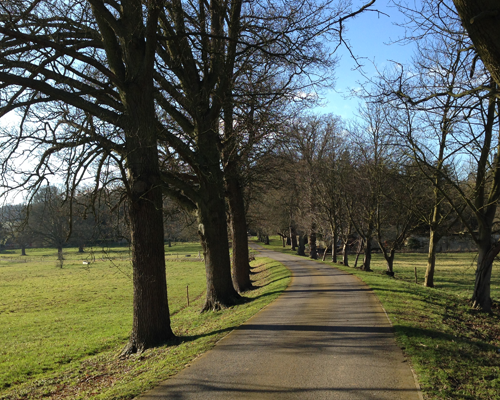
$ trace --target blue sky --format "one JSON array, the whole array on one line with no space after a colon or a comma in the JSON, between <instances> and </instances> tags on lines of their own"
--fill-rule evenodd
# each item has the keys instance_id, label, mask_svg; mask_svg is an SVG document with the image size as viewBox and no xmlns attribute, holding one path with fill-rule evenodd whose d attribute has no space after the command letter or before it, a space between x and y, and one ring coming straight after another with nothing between
<instances>
[{"instance_id":1,"label":"blue sky","mask_svg":"<svg viewBox=\"0 0 500 400\"><path fill-rule=\"evenodd\" d=\"M404 18L395 7L388 7L389 0L377 0L373 7L389 15L378 14L374 12L365 12L347 23L348 32L344 35L350 42L353 54L360 58L359 61L364 65L363 70L369 76L375 75L375 69L372 63L380 69L389 64L388 60L394 60L403 63L409 61L413 53L413 46L403 46L399 44L390 44L391 42L400 38L404 35L404 29L393 24L404 21ZM333 113L347 119L354 117L360 100L346 98L351 88L359 87L359 83L365 80L361 73L353 70L357 65L345 48L341 48L337 53L342 57L335 72L336 78L335 90L328 90L324 101L325 105L314 110L321 113Z\"/></svg>"}]
</instances>

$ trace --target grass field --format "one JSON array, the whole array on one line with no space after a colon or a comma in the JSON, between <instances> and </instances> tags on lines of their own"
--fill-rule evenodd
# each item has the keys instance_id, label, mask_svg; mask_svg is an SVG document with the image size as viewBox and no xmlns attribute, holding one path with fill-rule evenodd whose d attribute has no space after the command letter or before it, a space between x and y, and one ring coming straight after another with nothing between
<instances>
[{"instance_id":1,"label":"grass field","mask_svg":"<svg viewBox=\"0 0 500 400\"><path fill-rule=\"evenodd\" d=\"M198 258L199 244L177 244L166 248L168 294L174 332L182 338L182 344L151 349L140 355L122 359L116 356L126 343L132 324L132 293L131 268L128 248L115 248L79 254L76 249L65 249L63 268L59 267L56 250L51 249L29 249L27 257L21 257L19 251L3 251L0 255L0 399L130 399L180 370L194 358L214 345L222 337L274 299L289 283L289 272L281 264L259 257L252 263L255 283L259 288L246 294L252 301L242 305L218 312L200 314L205 288L205 272L203 263ZM191 305L187 307L187 287ZM95 262L83 264L93 258Z\"/></svg>"},{"instance_id":2,"label":"grass field","mask_svg":"<svg viewBox=\"0 0 500 400\"><path fill-rule=\"evenodd\" d=\"M394 269L396 279L388 277L385 273L385 262L381 254L373 254L372 272L364 272L351 267L335 266L359 277L372 288L382 303L393 324L398 343L411 360L412 365L416 372L426 399L500 399L500 322L498 302L500 301L500 272L498 263L494 265L491 295L496 304L494 316L471 310L468 301L471 296L474 280L474 254L468 253L438 253L435 280L436 287L432 289L422 287L426 263L426 254L396 254ZM280 240L271 240L270 248L291 253L289 249L283 249ZM414 269L416 265L420 284L415 284ZM349 262L354 265L354 256Z\"/></svg>"}]
</instances>

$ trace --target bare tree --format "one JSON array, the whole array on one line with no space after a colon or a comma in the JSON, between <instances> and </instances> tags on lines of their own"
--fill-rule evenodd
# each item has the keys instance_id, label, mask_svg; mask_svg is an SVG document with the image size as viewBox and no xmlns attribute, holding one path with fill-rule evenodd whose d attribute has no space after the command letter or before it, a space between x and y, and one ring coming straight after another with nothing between
<instances>
[{"instance_id":1,"label":"bare tree","mask_svg":"<svg viewBox=\"0 0 500 400\"><path fill-rule=\"evenodd\" d=\"M483 49L472 46L450 1L436 2L424 1L420 10L406 9L412 24L418 27L417 32L421 32L418 56L415 60L417 75L423 74L417 83L411 84L413 78L403 79L399 74L397 90L392 90L404 105L406 138L414 158L433 186L435 205L430 219L431 235L428 269L426 276L426 286L433 286L433 271L431 267L435 260L433 252L436 242L443 233L439 233L440 221L453 224L454 220L460 219L465 229L478 246L479 251L474 292L472 298L474 306L490 311L491 305L489 286L493 258L498 246L492 246L492 234L494 230L494 215L499 194L498 183L497 138L493 132L498 128L495 113L497 90L478 56L482 56ZM435 154L423 133L431 128L436 132ZM486 12L477 19L478 24L484 17L487 21L491 16ZM457 217L447 221L446 217L452 210ZM463 170L470 170L469 178L464 177ZM474 24L472 20L463 22L464 26ZM471 214L477 228L471 225ZM470 162L468 167L464 160ZM444 209L446 203L449 211Z\"/></svg>"},{"instance_id":2,"label":"bare tree","mask_svg":"<svg viewBox=\"0 0 500 400\"><path fill-rule=\"evenodd\" d=\"M96 188L110 180L122 179L129 203L134 277L134 312L132 333L125 353L138 351L167 342L174 337L170 324L166 285L163 243L162 205L157 145L159 132L155 113L153 76L157 45L157 28L161 12L158 1L123 0L119 2L92 0L87 2L71 1L22 1L0 3L0 77L2 92L0 103L0 117L16 109L21 112L22 120L19 130L2 132L1 149L3 187L9 190L24 188L31 192L28 202L47 179L57 174L62 175L67 187L66 193L70 202L76 188L90 172L96 176ZM106 169L114 173L106 176Z\"/></svg>"},{"instance_id":3,"label":"bare tree","mask_svg":"<svg viewBox=\"0 0 500 400\"><path fill-rule=\"evenodd\" d=\"M2 50L0 57L0 79L3 91L0 106L0 116L17 109L23 115L20 130L3 132L1 145L4 185L12 190L28 188L32 197L50 176L63 175L70 208L76 189L89 174L96 175L95 190L121 179L128 201L134 274L134 314L132 335L124 353L136 352L174 338L170 325L166 287L163 248L162 189L198 212L200 236L204 247L207 279L207 295L204 309L214 309L235 303L239 297L232 285L227 237L224 197L224 178L221 165L224 140L220 130L221 111L234 89L235 68L259 52L280 61L284 74L276 77L297 76L308 70L303 87L310 87L314 69L321 64L327 66L320 38L324 34L340 37L344 21L367 9L375 0L353 11L348 2L325 1L320 4L299 0L291 8L289 2L247 3L240 1L207 3L142 1L137 0L37 1L20 0L0 4L0 39ZM158 146L172 150L188 164L196 179L184 180L179 174L159 170ZM23 170L18 165L23 162L34 164L34 168Z\"/></svg>"},{"instance_id":4,"label":"bare tree","mask_svg":"<svg viewBox=\"0 0 500 400\"><path fill-rule=\"evenodd\" d=\"M169 193L198 214L201 240L204 248L207 280L207 296L203 310L216 309L238 302L239 295L232 287L224 197L224 182L228 185L230 200L240 198L231 204L234 222L241 216L241 200L235 154L241 141L232 122L239 97L254 93L261 98L272 98L276 93L282 97L283 87L297 89L313 91L315 87L327 79L334 62L320 39L328 36L339 40L343 22L369 8L373 0L353 12L349 3L326 0L314 3L298 0L292 2L284 1L209 3L175 2L160 15L160 35L156 81L158 88L156 99L159 108L178 128L163 131L165 146L175 149L176 154L190 167L190 174L165 172L164 178L169 184ZM268 87L269 92L254 91L260 84L259 79L278 83ZM244 288L249 282L244 272L244 282L236 282L236 286ZM246 260L241 259L243 271L247 270ZM222 121L226 121L225 129L221 129ZM236 237L238 244L242 229ZM225 172L220 166L225 163Z\"/></svg>"},{"instance_id":5,"label":"bare tree","mask_svg":"<svg viewBox=\"0 0 500 400\"><path fill-rule=\"evenodd\" d=\"M46 186L39 191L34 198L32 203L29 208L28 221L29 229L33 236L34 240L39 242L42 246L53 247L57 249L58 255L58 260L63 260L63 248L69 239L71 233L69 224L70 216L68 204L64 202L64 197L58 188L54 186Z\"/></svg>"},{"instance_id":6,"label":"bare tree","mask_svg":"<svg viewBox=\"0 0 500 400\"><path fill-rule=\"evenodd\" d=\"M402 41L416 43L416 50L410 68L397 63L391 71L386 71L375 84L376 95L372 99L396 110L388 120L393 130L399 134L410 158L414 160L432 185L433 209L429 215L422 215L429 227L429 249L424 286L434 287L434 273L436 265L436 254L438 242L454 223L454 219L450 219L452 211L442 193L447 182L441 177L447 174L466 143L460 136L460 125L467 116L472 105L470 95L475 89L469 83L468 75L474 55L469 46L468 40L460 25L456 14L446 1L435 2L425 0L413 9L404 3L396 3L408 19L405 25L410 33Z\"/></svg>"}]
</instances>

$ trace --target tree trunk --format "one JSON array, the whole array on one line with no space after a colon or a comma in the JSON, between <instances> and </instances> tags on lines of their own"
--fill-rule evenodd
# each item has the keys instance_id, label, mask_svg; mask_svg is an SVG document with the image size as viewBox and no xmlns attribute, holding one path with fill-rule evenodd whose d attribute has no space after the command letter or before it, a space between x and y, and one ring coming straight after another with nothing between
<instances>
[{"instance_id":1,"label":"tree trunk","mask_svg":"<svg viewBox=\"0 0 500 400\"><path fill-rule=\"evenodd\" d=\"M343 265L348 266L349 266L348 255L348 245L347 241L343 243L343 256L342 260Z\"/></svg>"},{"instance_id":2,"label":"tree trunk","mask_svg":"<svg viewBox=\"0 0 500 400\"><path fill-rule=\"evenodd\" d=\"M395 249L391 249L388 255L386 251L383 252L385 260L386 260L387 267L386 274L390 276L394 276L393 266L395 255Z\"/></svg>"},{"instance_id":3,"label":"tree trunk","mask_svg":"<svg viewBox=\"0 0 500 400\"><path fill-rule=\"evenodd\" d=\"M325 261L326 259L326 258L328 251L328 247L325 247L324 250L322 258L322 261Z\"/></svg>"},{"instance_id":4,"label":"tree trunk","mask_svg":"<svg viewBox=\"0 0 500 400\"><path fill-rule=\"evenodd\" d=\"M291 221L290 228L291 247L289 248L293 251L296 251L297 245L297 235L295 225L293 221Z\"/></svg>"},{"instance_id":5,"label":"tree trunk","mask_svg":"<svg viewBox=\"0 0 500 400\"><path fill-rule=\"evenodd\" d=\"M487 312L491 312L492 301L490 295L490 286L492 270L492 259L488 256L492 248L491 241L491 232L488 236L487 232L480 232L480 236L477 242L478 248L478 252L477 267L475 277L475 284L472 299L472 304L474 308L478 308Z\"/></svg>"},{"instance_id":6,"label":"tree trunk","mask_svg":"<svg viewBox=\"0 0 500 400\"><path fill-rule=\"evenodd\" d=\"M429 249L425 276L424 287L434 287L434 280L435 264L436 258L437 244L441 237L436 233L434 229L431 228L430 232L429 243Z\"/></svg>"},{"instance_id":7,"label":"tree trunk","mask_svg":"<svg viewBox=\"0 0 500 400\"><path fill-rule=\"evenodd\" d=\"M364 255L363 264L361 269L365 271L371 271L371 253L372 249L371 242L371 237L367 237L365 241L364 251Z\"/></svg>"},{"instance_id":8,"label":"tree trunk","mask_svg":"<svg viewBox=\"0 0 500 400\"><path fill-rule=\"evenodd\" d=\"M26 247L23 243L23 245L21 245L21 254L22 256L26 256Z\"/></svg>"},{"instance_id":9,"label":"tree trunk","mask_svg":"<svg viewBox=\"0 0 500 400\"><path fill-rule=\"evenodd\" d=\"M128 85L126 94L127 118L124 125L128 127L125 132L127 159L127 172L129 203L129 213L133 275L133 321L132 330L128 344L122 351L122 355L133 353L140 353L149 348L165 344L175 338L170 325L165 266L163 204L157 144L157 130L152 92L152 77L147 75L150 70L142 69L145 59L133 60L138 63L135 73L137 80Z\"/></svg>"},{"instance_id":10,"label":"tree trunk","mask_svg":"<svg viewBox=\"0 0 500 400\"><path fill-rule=\"evenodd\" d=\"M316 225L313 223L311 227L311 230L309 238L310 252L310 258L313 259L317 259L318 257L317 251L316 234Z\"/></svg>"},{"instance_id":11,"label":"tree trunk","mask_svg":"<svg viewBox=\"0 0 500 400\"><path fill-rule=\"evenodd\" d=\"M78 252L80 253L84 253L84 246L85 245L81 244L79 246Z\"/></svg>"},{"instance_id":12,"label":"tree trunk","mask_svg":"<svg viewBox=\"0 0 500 400\"><path fill-rule=\"evenodd\" d=\"M359 250L356 254L356 256L353 268L356 268L358 263L359 257L361 253Z\"/></svg>"},{"instance_id":13,"label":"tree trunk","mask_svg":"<svg viewBox=\"0 0 500 400\"><path fill-rule=\"evenodd\" d=\"M133 326L130 341L121 354L140 353L149 348L164 344L176 337L171 330L167 293L165 265L163 213L162 191L159 185L160 177L158 162L158 155L155 137L156 130L152 122L146 121L130 133L126 144L131 147L128 153L128 164L129 184L131 189L129 203L129 213L131 240L134 294L133 305ZM138 116L135 121L140 121Z\"/></svg>"},{"instance_id":14,"label":"tree trunk","mask_svg":"<svg viewBox=\"0 0 500 400\"><path fill-rule=\"evenodd\" d=\"M240 297L233 286L230 261L226 213L224 176L220 166L220 153L217 146L219 140L217 131L206 125L201 125L197 128L202 132L198 136L198 146L203 149L199 157L197 174L199 178L199 197L197 201L199 227L198 231L204 252L207 286L205 303L201 311L216 310L235 305Z\"/></svg>"},{"instance_id":15,"label":"tree trunk","mask_svg":"<svg viewBox=\"0 0 500 400\"><path fill-rule=\"evenodd\" d=\"M360 238L359 240L359 244L358 249L356 255L355 262L353 268L356 268L358 263L358 260L362 250L363 241Z\"/></svg>"},{"instance_id":16,"label":"tree trunk","mask_svg":"<svg viewBox=\"0 0 500 400\"><path fill-rule=\"evenodd\" d=\"M463 25L467 31L482 61L491 74L497 84L500 85L500 26L498 23L498 15L499 9L498 0L453 0Z\"/></svg>"},{"instance_id":17,"label":"tree trunk","mask_svg":"<svg viewBox=\"0 0 500 400\"><path fill-rule=\"evenodd\" d=\"M483 149L478 164L476 179L475 200L476 208L480 211L475 214L479 225L476 243L478 246L478 256L474 290L472 298L472 306L491 313L492 301L490 295L490 290L493 261L498 252L498 242L494 247L492 244L492 236L493 228L500 192L500 143L497 142L494 160L490 167L492 170L491 179L485 179L488 174L487 166L490 153L492 149L493 129L496 116L496 108L498 101L494 96L490 96L485 132L483 140ZM490 186L488 196L485 195L486 185Z\"/></svg>"},{"instance_id":18,"label":"tree trunk","mask_svg":"<svg viewBox=\"0 0 500 400\"><path fill-rule=\"evenodd\" d=\"M338 236L336 229L332 232L332 261L333 263L337 263L338 252L337 248Z\"/></svg>"},{"instance_id":19,"label":"tree trunk","mask_svg":"<svg viewBox=\"0 0 500 400\"><path fill-rule=\"evenodd\" d=\"M159 187L155 187L150 181L151 177L145 174L142 179L140 175L134 180L136 189L133 194L129 212L131 235L134 294L133 328L129 343L122 353L123 355L136 352L141 353L146 349L164 344L175 337L171 329L167 294L163 238L162 195Z\"/></svg>"},{"instance_id":20,"label":"tree trunk","mask_svg":"<svg viewBox=\"0 0 500 400\"><path fill-rule=\"evenodd\" d=\"M299 242L297 250L297 255L304 256L305 256L305 251L306 235L299 235Z\"/></svg>"},{"instance_id":21,"label":"tree trunk","mask_svg":"<svg viewBox=\"0 0 500 400\"><path fill-rule=\"evenodd\" d=\"M226 192L228 196L232 244L232 278L234 289L239 293L252 289L252 283L250 277L250 269L248 243L247 226L244 201L242 190L240 186L239 181L232 176L226 177Z\"/></svg>"},{"instance_id":22,"label":"tree trunk","mask_svg":"<svg viewBox=\"0 0 500 400\"><path fill-rule=\"evenodd\" d=\"M63 254L63 249L61 245L58 245L57 248L58 256L58 260L61 261L64 259Z\"/></svg>"}]
</instances>

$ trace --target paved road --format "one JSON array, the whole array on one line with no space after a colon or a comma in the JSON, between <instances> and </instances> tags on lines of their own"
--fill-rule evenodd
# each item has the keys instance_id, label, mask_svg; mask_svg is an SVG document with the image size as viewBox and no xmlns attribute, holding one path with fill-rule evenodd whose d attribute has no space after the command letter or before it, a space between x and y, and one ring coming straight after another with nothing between
<instances>
[{"instance_id":1,"label":"paved road","mask_svg":"<svg viewBox=\"0 0 500 400\"><path fill-rule=\"evenodd\" d=\"M213 349L194 361L192 365L151 391L140 397L140 400L179 399L288 399L413 399L418 400L422 397L417 389L412 372L401 351L395 344L391 326L380 304L370 289L356 278L333 268L306 259L261 249L262 255L274 258L288 266L293 272L292 284L277 300L219 342Z\"/></svg>"}]
</instances>

